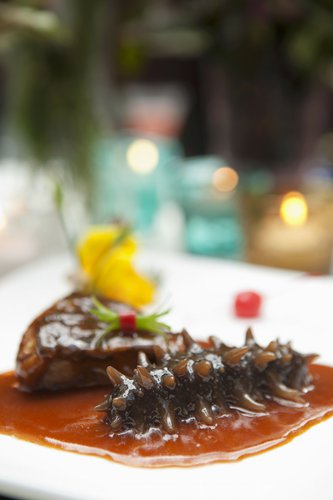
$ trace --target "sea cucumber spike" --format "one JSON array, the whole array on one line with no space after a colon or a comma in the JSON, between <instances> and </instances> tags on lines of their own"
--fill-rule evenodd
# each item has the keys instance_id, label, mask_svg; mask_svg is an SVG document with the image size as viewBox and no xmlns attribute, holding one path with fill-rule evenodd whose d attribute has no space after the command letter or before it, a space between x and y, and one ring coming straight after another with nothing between
<instances>
[{"instance_id":1,"label":"sea cucumber spike","mask_svg":"<svg viewBox=\"0 0 333 500\"><path fill-rule=\"evenodd\" d=\"M138 382L142 387L146 389L150 389L152 388L154 384L154 380L147 369L148 368L146 368L142 366L137 366L136 371L137 378Z\"/></svg>"},{"instance_id":2,"label":"sea cucumber spike","mask_svg":"<svg viewBox=\"0 0 333 500\"><path fill-rule=\"evenodd\" d=\"M232 350L233 348L229 346L223 342L221 342L220 345L220 349L223 354Z\"/></svg>"},{"instance_id":3,"label":"sea cucumber spike","mask_svg":"<svg viewBox=\"0 0 333 500\"><path fill-rule=\"evenodd\" d=\"M120 372L115 368L111 366L108 366L106 370L108 376L113 385L119 385L123 383L123 379L124 379L128 378Z\"/></svg>"},{"instance_id":4,"label":"sea cucumber spike","mask_svg":"<svg viewBox=\"0 0 333 500\"><path fill-rule=\"evenodd\" d=\"M230 350L226 353L224 355L224 362L230 365L234 365L239 363L239 362L243 357L249 350L249 346L244 346L246 347L234 348Z\"/></svg>"},{"instance_id":5,"label":"sea cucumber spike","mask_svg":"<svg viewBox=\"0 0 333 500\"><path fill-rule=\"evenodd\" d=\"M117 414L111 422L110 420L110 425L112 429L112 430L116 432L120 430L122 426L122 418L118 415Z\"/></svg>"},{"instance_id":6,"label":"sea cucumber spike","mask_svg":"<svg viewBox=\"0 0 333 500\"><path fill-rule=\"evenodd\" d=\"M305 358L308 364L310 364L314 361L319 357L319 355L315 353L311 353L311 354L305 356Z\"/></svg>"},{"instance_id":7,"label":"sea cucumber spike","mask_svg":"<svg viewBox=\"0 0 333 500\"><path fill-rule=\"evenodd\" d=\"M273 375L271 375L272 384L271 386L273 394L277 397L285 400L303 404L305 403L301 393L297 390L295 389L289 388L282 383L277 381Z\"/></svg>"},{"instance_id":8,"label":"sea cucumber spike","mask_svg":"<svg viewBox=\"0 0 333 500\"><path fill-rule=\"evenodd\" d=\"M182 359L178 364L173 367L173 371L178 377L182 377L188 374L188 359Z\"/></svg>"},{"instance_id":9,"label":"sea cucumber spike","mask_svg":"<svg viewBox=\"0 0 333 500\"><path fill-rule=\"evenodd\" d=\"M174 389L176 385L176 380L174 376L170 374L167 374L162 377L162 384L169 389Z\"/></svg>"},{"instance_id":10,"label":"sea cucumber spike","mask_svg":"<svg viewBox=\"0 0 333 500\"><path fill-rule=\"evenodd\" d=\"M146 367L150 366L150 362L147 356L143 351L139 351L138 356L138 364L144 367Z\"/></svg>"},{"instance_id":11,"label":"sea cucumber spike","mask_svg":"<svg viewBox=\"0 0 333 500\"><path fill-rule=\"evenodd\" d=\"M167 353L163 348L158 345L154 345L153 348L154 353L157 363L160 363L163 359Z\"/></svg>"},{"instance_id":12,"label":"sea cucumber spike","mask_svg":"<svg viewBox=\"0 0 333 500\"><path fill-rule=\"evenodd\" d=\"M211 344L215 349L219 349L221 347L222 343L220 339L218 337L214 336L209 336L209 340Z\"/></svg>"},{"instance_id":13,"label":"sea cucumber spike","mask_svg":"<svg viewBox=\"0 0 333 500\"><path fill-rule=\"evenodd\" d=\"M275 360L276 360L276 355L272 352L267 351L263 351L257 355L254 359L254 363L257 368L265 369L268 364L269 363Z\"/></svg>"},{"instance_id":14,"label":"sea cucumber spike","mask_svg":"<svg viewBox=\"0 0 333 500\"><path fill-rule=\"evenodd\" d=\"M252 346L255 342L255 340L252 329L251 327L248 327L246 331L245 340L245 344L249 346Z\"/></svg>"},{"instance_id":15,"label":"sea cucumber spike","mask_svg":"<svg viewBox=\"0 0 333 500\"><path fill-rule=\"evenodd\" d=\"M196 402L196 416L197 420L206 425L211 425L214 423L214 419L209 404L201 398L199 397Z\"/></svg>"},{"instance_id":16,"label":"sea cucumber spike","mask_svg":"<svg viewBox=\"0 0 333 500\"><path fill-rule=\"evenodd\" d=\"M262 412L266 409L265 405L258 402L253 399L249 394L245 393L240 395L239 396L239 401L242 407L243 407L247 410L254 412Z\"/></svg>"},{"instance_id":17,"label":"sea cucumber spike","mask_svg":"<svg viewBox=\"0 0 333 500\"><path fill-rule=\"evenodd\" d=\"M276 351L278 347L278 343L275 341L271 341L267 346L265 349L265 351L274 352L272 353L276 352Z\"/></svg>"},{"instance_id":18,"label":"sea cucumber spike","mask_svg":"<svg viewBox=\"0 0 333 500\"><path fill-rule=\"evenodd\" d=\"M292 355L291 353L288 353L283 355L280 361L281 361L281 363L286 365L286 364L290 363L290 360L291 362L293 356Z\"/></svg>"},{"instance_id":19,"label":"sea cucumber spike","mask_svg":"<svg viewBox=\"0 0 333 500\"><path fill-rule=\"evenodd\" d=\"M193 339L187 331L188 330L183 329L181 333L185 347L188 349L194 344L194 340Z\"/></svg>"},{"instance_id":20,"label":"sea cucumber spike","mask_svg":"<svg viewBox=\"0 0 333 500\"><path fill-rule=\"evenodd\" d=\"M126 399L122 397L115 397L117 398L113 398L112 402L114 407L120 410L124 410L126 407Z\"/></svg>"},{"instance_id":21,"label":"sea cucumber spike","mask_svg":"<svg viewBox=\"0 0 333 500\"><path fill-rule=\"evenodd\" d=\"M99 404L94 407L95 411L105 411L109 408L110 404L109 405L108 397L106 400Z\"/></svg>"},{"instance_id":22,"label":"sea cucumber spike","mask_svg":"<svg viewBox=\"0 0 333 500\"><path fill-rule=\"evenodd\" d=\"M217 410L219 415L221 415L227 413L227 409L224 403L219 397L214 403L215 406Z\"/></svg>"},{"instance_id":23,"label":"sea cucumber spike","mask_svg":"<svg viewBox=\"0 0 333 500\"><path fill-rule=\"evenodd\" d=\"M164 430L170 434L176 433L175 432L175 419L174 410L172 405L169 401L160 411L161 419Z\"/></svg>"},{"instance_id":24,"label":"sea cucumber spike","mask_svg":"<svg viewBox=\"0 0 333 500\"><path fill-rule=\"evenodd\" d=\"M211 374L212 370L212 365L210 361L206 360L201 360L196 363L195 364L193 369L196 374L203 378L206 378Z\"/></svg>"}]
</instances>

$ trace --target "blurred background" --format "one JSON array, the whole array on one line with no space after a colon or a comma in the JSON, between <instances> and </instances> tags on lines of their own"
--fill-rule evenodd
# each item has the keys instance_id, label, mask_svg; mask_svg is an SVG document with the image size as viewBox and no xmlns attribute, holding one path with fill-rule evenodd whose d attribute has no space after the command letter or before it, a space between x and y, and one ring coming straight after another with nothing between
<instances>
[{"instance_id":1,"label":"blurred background","mask_svg":"<svg viewBox=\"0 0 333 500\"><path fill-rule=\"evenodd\" d=\"M0 275L31 260L66 249L66 239L61 225L66 226L69 239L75 240L89 224L104 224L115 220L131 224L144 244L157 249L187 252L321 274L333 273L333 6L331 0L123 0L9 0L0 2ZM62 219L54 206L54 186L61 189Z\"/></svg>"}]
</instances>

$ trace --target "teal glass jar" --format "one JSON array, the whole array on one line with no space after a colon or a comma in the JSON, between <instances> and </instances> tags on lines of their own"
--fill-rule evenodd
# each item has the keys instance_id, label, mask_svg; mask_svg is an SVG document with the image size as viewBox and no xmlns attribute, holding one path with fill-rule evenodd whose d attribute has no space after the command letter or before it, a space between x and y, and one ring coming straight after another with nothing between
<instances>
[{"instance_id":1,"label":"teal glass jar","mask_svg":"<svg viewBox=\"0 0 333 500\"><path fill-rule=\"evenodd\" d=\"M174 189L176 198L184 213L185 222L184 239L185 249L192 253L211 256L217 256L232 259L242 258L244 250L244 237L240 213L240 196L238 190L239 177L236 171L226 165L222 158L208 156L185 159L177 169L174 178Z\"/></svg>"},{"instance_id":2,"label":"teal glass jar","mask_svg":"<svg viewBox=\"0 0 333 500\"><path fill-rule=\"evenodd\" d=\"M152 136L137 135L130 132L124 131L112 137L100 140L96 146L93 175L93 209L95 221L108 221L113 218L124 220L129 223L140 232L144 234L149 233L160 205L163 201L166 191L165 179L169 177L167 171L172 163L179 160L182 155L182 150L177 140Z\"/></svg>"}]
</instances>

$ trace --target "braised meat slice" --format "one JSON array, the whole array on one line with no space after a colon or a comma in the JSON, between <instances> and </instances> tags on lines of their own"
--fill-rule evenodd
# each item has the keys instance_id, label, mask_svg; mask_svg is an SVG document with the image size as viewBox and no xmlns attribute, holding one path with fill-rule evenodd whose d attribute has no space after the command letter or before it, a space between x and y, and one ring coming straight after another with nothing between
<instances>
[{"instance_id":1,"label":"braised meat slice","mask_svg":"<svg viewBox=\"0 0 333 500\"><path fill-rule=\"evenodd\" d=\"M49 389L54 390L68 388L107 384L106 367L111 364L127 375L131 375L137 364L138 351L144 351L149 357L154 358L153 349L154 344L165 348L165 341L163 337L141 332L128 336L121 332L106 339L99 345L98 340L108 326L89 312L93 307L91 297L77 293L73 293L57 302L34 320L23 335L17 356L16 365L16 371L20 389L27 390ZM129 306L98 297L108 307L118 313L126 313L134 310Z\"/></svg>"}]
</instances>

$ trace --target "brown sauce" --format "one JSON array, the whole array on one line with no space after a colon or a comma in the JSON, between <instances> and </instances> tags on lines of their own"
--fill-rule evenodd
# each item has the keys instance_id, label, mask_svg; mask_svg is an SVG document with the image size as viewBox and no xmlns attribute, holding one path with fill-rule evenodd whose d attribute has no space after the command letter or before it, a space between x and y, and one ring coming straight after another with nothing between
<instances>
[{"instance_id":1,"label":"brown sauce","mask_svg":"<svg viewBox=\"0 0 333 500\"><path fill-rule=\"evenodd\" d=\"M107 391L106 387L58 392L23 393L17 390L15 374L11 372L0 375L0 433L12 436L35 443L75 452L101 456L119 462L131 465L154 467L195 465L221 461L232 461L256 454L287 442L313 425L333 415L333 368L320 365L313 365L310 370L314 378L314 389L305 396L310 405L305 408L293 408L270 403L267 415L249 416L242 415L236 412L221 418L215 428L198 428L189 424L182 426L178 435L163 437L156 433L140 439L127 436L109 436L110 429L103 421L103 414L94 411L94 406L100 402Z\"/></svg>"}]
</instances>

